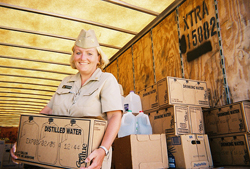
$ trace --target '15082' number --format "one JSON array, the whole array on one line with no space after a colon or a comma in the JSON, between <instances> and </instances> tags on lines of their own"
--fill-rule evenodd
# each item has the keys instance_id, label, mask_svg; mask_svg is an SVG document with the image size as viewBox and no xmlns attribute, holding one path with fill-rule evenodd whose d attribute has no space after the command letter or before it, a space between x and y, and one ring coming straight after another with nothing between
<instances>
[{"instance_id":1,"label":"'15082' number","mask_svg":"<svg viewBox=\"0 0 250 169\"><path fill-rule=\"evenodd\" d=\"M197 31L195 28L192 32L192 37L193 41L192 42L194 43L192 43L194 47L198 44L198 40L200 44L203 40L204 38L205 40L209 39L210 35L209 28L209 24L206 20L206 23L205 21L202 28L202 26L198 27ZM212 17L210 20L210 25L212 26L211 31L211 37L216 34L215 26L216 20L215 22L215 17ZM189 33L187 36L188 40L188 45L190 50L190 38Z\"/></svg>"}]
</instances>

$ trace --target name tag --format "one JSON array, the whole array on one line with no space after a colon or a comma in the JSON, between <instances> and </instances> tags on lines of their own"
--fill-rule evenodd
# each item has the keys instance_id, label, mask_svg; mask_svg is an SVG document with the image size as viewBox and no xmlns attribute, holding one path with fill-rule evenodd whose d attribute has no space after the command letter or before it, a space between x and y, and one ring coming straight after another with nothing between
<instances>
[{"instance_id":1,"label":"name tag","mask_svg":"<svg viewBox=\"0 0 250 169\"><path fill-rule=\"evenodd\" d=\"M69 89L73 88L71 87L73 86L63 85L62 88Z\"/></svg>"}]
</instances>

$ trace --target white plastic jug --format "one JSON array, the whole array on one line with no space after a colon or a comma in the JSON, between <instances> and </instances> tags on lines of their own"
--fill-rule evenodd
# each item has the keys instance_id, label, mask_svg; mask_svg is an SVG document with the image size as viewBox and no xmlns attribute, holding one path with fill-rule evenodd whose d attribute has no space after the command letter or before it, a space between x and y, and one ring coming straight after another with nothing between
<instances>
[{"instance_id":1,"label":"white plastic jug","mask_svg":"<svg viewBox=\"0 0 250 169\"><path fill-rule=\"evenodd\" d=\"M119 139L121 137L122 137L133 134L136 134L136 115L135 117L132 113L132 111L128 110L128 112L124 114L123 115L120 128L118 134Z\"/></svg>"},{"instance_id":2,"label":"white plastic jug","mask_svg":"<svg viewBox=\"0 0 250 169\"><path fill-rule=\"evenodd\" d=\"M125 98L124 103L124 107L125 111L131 110L134 113L140 113L138 112L142 110L142 106L140 96L134 93L134 91L130 91L130 92Z\"/></svg>"},{"instance_id":3,"label":"white plastic jug","mask_svg":"<svg viewBox=\"0 0 250 169\"><path fill-rule=\"evenodd\" d=\"M152 134L152 126L151 126L149 118L147 114L144 114L141 110L140 113L136 116L137 128L136 126L137 134Z\"/></svg>"}]
</instances>

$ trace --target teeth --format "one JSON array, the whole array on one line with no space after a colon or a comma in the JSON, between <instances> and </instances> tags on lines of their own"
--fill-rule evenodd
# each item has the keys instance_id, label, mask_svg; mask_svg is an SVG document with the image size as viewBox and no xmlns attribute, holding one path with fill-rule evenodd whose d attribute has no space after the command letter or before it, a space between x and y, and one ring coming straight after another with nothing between
<instances>
[{"instance_id":1,"label":"teeth","mask_svg":"<svg viewBox=\"0 0 250 169\"><path fill-rule=\"evenodd\" d=\"M79 62L79 64L82 64L80 65L85 64L89 64L86 62Z\"/></svg>"}]
</instances>

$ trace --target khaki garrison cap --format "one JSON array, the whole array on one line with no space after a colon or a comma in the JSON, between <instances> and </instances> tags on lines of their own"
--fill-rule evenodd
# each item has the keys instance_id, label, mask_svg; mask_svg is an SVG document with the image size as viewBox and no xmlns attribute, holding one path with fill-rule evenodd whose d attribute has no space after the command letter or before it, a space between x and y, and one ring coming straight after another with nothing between
<instances>
[{"instance_id":1,"label":"khaki garrison cap","mask_svg":"<svg viewBox=\"0 0 250 169\"><path fill-rule=\"evenodd\" d=\"M79 47L87 49L85 48L89 48L98 47L100 46L99 44L96 36L94 30L90 30L92 29L85 31L87 30L82 29L79 35L76 40L75 45Z\"/></svg>"}]
</instances>

